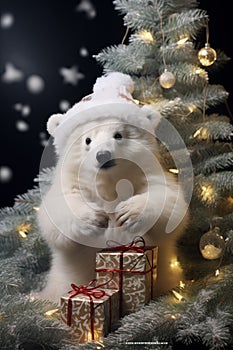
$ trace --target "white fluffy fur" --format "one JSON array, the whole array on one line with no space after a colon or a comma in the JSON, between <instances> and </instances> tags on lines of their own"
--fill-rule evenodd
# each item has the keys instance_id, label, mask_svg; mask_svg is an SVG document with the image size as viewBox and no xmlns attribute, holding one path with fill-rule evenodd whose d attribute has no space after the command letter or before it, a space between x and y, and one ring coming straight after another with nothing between
<instances>
[{"instance_id":1,"label":"white fluffy fur","mask_svg":"<svg viewBox=\"0 0 233 350\"><path fill-rule=\"evenodd\" d=\"M170 265L173 259L177 258L176 244L177 240L183 232L187 223L186 205L181 190L176 181L171 175L164 172L160 165L156 141L154 135L145 130L121 122L116 118L105 118L96 122L90 122L75 129L68 139L66 145L58 160L53 184L42 202L38 215L38 219L42 235L49 244L52 254L52 265L49 272L46 286L39 296L58 302L62 294L66 293L70 288L70 283L85 284L95 277L95 259L96 253L100 248L105 246L106 240L113 239L124 244L130 242L137 235L147 232L143 237L148 245L158 245L159 251L157 291L157 296L175 286L182 277L182 271L178 268L174 270ZM107 169L101 169L96 159L96 152L108 150L116 160L116 165ZM120 132L124 137L120 140L114 139L115 132ZM168 222L173 229L171 233L165 233ZM85 140L88 136L93 141L87 146Z\"/></svg>"}]
</instances>

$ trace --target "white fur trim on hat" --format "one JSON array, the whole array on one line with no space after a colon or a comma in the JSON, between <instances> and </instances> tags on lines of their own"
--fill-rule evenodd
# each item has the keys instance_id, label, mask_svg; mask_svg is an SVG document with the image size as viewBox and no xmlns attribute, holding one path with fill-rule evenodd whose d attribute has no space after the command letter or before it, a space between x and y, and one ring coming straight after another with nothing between
<instances>
[{"instance_id":1,"label":"white fur trim on hat","mask_svg":"<svg viewBox=\"0 0 233 350\"><path fill-rule=\"evenodd\" d=\"M120 121L141 127L153 132L161 117L159 113L153 108L146 106L141 107L135 103L131 94L134 88L134 83L130 76L119 72L112 72L97 79L93 89L93 93L85 97L79 102L77 103L64 114L55 114L50 117L47 124L47 130L54 138L54 143L57 154L60 154L66 143L69 136L76 128L89 122L95 121L99 124L101 120L108 118L115 118Z\"/></svg>"}]
</instances>

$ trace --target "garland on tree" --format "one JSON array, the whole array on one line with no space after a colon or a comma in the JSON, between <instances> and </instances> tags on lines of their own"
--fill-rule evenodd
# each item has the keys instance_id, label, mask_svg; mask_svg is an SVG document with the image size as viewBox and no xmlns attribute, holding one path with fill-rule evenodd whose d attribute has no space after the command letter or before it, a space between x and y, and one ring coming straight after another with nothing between
<instances>
[{"instance_id":1,"label":"garland on tree","mask_svg":"<svg viewBox=\"0 0 233 350\"><path fill-rule=\"evenodd\" d=\"M193 164L194 184L192 200L190 204L191 220L187 233L180 242L180 252L179 261L186 275L186 281L180 281L180 285L170 293L152 302L137 312L122 318L119 328L104 339L103 343L96 342L79 345L73 341L68 327L60 321L58 305L35 299L30 295L33 290L42 288L45 276L50 266L50 251L40 235L35 216L41 201L41 191L45 194L51 183L54 168L44 169L34 181L41 183L26 193L16 197L14 207L0 210L0 261L1 265L0 278L1 307L0 312L0 349L59 349L63 350L90 349L134 349L132 342L138 342L143 349L179 349L183 348L230 349L233 344L233 300L231 296L233 281L233 202L232 143L233 127L229 118L214 111L215 107L226 102L228 94L222 86L210 84L210 80L216 69L228 61L228 57L220 51L213 50L208 43L208 35L205 57L201 56L195 46L195 41L199 33L204 29L208 30L208 17L205 11L199 9L196 0L174 0L169 2L162 0L114 0L115 8L123 15L128 37L126 43L106 48L95 57L103 67L104 72L117 71L130 74L135 82L136 90L133 97L143 104L153 104L160 112L178 131L185 143ZM179 141L175 139L168 142L174 147L168 151L166 143L160 144L162 159L167 170L176 173L182 173L187 180L184 185L189 187L189 174L180 154L182 154ZM209 251L210 259L203 258L203 251L199 249L200 238L205 243L204 235L208 232L212 239L211 246L204 247L215 249ZM178 162L179 168L173 163L174 155ZM163 132L164 124L160 123L159 132ZM216 247L221 254L216 259Z\"/></svg>"}]
</instances>

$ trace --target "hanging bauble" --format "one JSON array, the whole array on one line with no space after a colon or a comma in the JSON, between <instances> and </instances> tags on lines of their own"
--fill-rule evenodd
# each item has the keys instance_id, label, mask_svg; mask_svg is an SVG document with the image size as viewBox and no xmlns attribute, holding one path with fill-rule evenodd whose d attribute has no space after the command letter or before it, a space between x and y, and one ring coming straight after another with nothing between
<instances>
[{"instance_id":1,"label":"hanging bauble","mask_svg":"<svg viewBox=\"0 0 233 350\"><path fill-rule=\"evenodd\" d=\"M174 86L176 79L173 73L169 72L170 71L165 70L161 75L159 78L159 82L162 87L168 89Z\"/></svg>"},{"instance_id":2,"label":"hanging bauble","mask_svg":"<svg viewBox=\"0 0 233 350\"><path fill-rule=\"evenodd\" d=\"M208 66L212 65L215 61L217 57L217 55L216 51L212 48L210 47L209 43L206 43L204 48L200 49L198 53L198 58L200 62L203 66Z\"/></svg>"},{"instance_id":3,"label":"hanging bauble","mask_svg":"<svg viewBox=\"0 0 233 350\"><path fill-rule=\"evenodd\" d=\"M204 259L213 260L218 259L223 255L225 247L225 242L224 238L220 235L220 231L218 227L214 227L216 228L212 229L204 234L200 239L199 244L200 251Z\"/></svg>"}]
</instances>

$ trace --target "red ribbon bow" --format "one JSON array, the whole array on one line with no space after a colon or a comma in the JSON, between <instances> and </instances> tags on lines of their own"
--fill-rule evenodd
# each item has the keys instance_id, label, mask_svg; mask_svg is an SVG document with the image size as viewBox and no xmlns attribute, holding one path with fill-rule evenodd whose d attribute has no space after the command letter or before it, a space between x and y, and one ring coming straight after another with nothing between
<instances>
[{"instance_id":1,"label":"red ribbon bow","mask_svg":"<svg viewBox=\"0 0 233 350\"><path fill-rule=\"evenodd\" d=\"M85 286L82 285L78 286L72 283L71 286L73 289L67 293L71 294L69 298L72 298L78 295L78 294L82 294L90 297L89 298L93 297L92 296L97 299L100 299L106 294L104 290L102 290L96 289L103 285L95 286L91 287L96 281L96 279L93 279Z\"/></svg>"},{"instance_id":2,"label":"red ribbon bow","mask_svg":"<svg viewBox=\"0 0 233 350\"><path fill-rule=\"evenodd\" d=\"M132 242L125 245L123 245L118 242L111 240L107 241L108 248L105 248L111 251L119 251L123 253L128 251L131 250L140 253L144 253L145 244L145 240L140 236L137 237L136 236ZM108 244L110 243L110 242L116 244L113 246Z\"/></svg>"}]
</instances>

